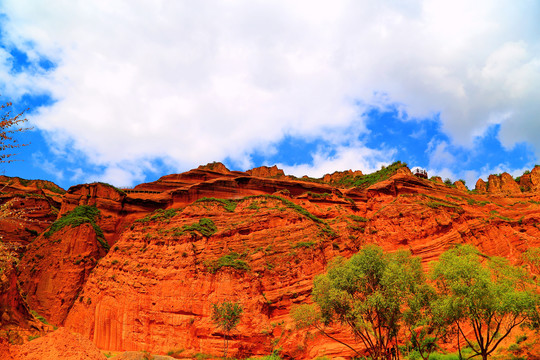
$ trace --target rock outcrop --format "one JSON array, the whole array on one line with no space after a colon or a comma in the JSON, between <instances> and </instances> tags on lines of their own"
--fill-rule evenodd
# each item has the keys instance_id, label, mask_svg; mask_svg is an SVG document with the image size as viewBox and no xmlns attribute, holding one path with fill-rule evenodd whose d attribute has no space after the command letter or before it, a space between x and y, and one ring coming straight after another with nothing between
<instances>
[{"instance_id":1,"label":"rock outcrop","mask_svg":"<svg viewBox=\"0 0 540 360\"><path fill-rule=\"evenodd\" d=\"M490 175L488 179L487 192L492 193L502 193L515 194L522 193L519 186L511 175L505 172L500 175Z\"/></svg>"},{"instance_id":2,"label":"rock outcrop","mask_svg":"<svg viewBox=\"0 0 540 360\"><path fill-rule=\"evenodd\" d=\"M361 171L359 170L354 171L350 170L346 171L337 171L331 174L327 174L323 176L322 180L327 183L333 184L338 183L344 178L347 177L352 177L361 176L363 175Z\"/></svg>"},{"instance_id":3,"label":"rock outcrop","mask_svg":"<svg viewBox=\"0 0 540 360\"><path fill-rule=\"evenodd\" d=\"M102 245L98 241L97 235L90 223L84 223L75 227L67 226L50 235L44 234L37 238L28 248L19 265L21 289L25 295L30 306L54 325L61 325L75 301L79 299L78 295L82 289L90 273L99 260L106 252Z\"/></svg>"},{"instance_id":4,"label":"rock outcrop","mask_svg":"<svg viewBox=\"0 0 540 360\"><path fill-rule=\"evenodd\" d=\"M50 182L41 180L26 180L12 177L0 176L0 230L1 228L0 237L2 242L8 243L19 253L24 252L24 247L42 232L56 219L65 191L56 185Z\"/></svg>"},{"instance_id":5,"label":"rock outcrop","mask_svg":"<svg viewBox=\"0 0 540 360\"><path fill-rule=\"evenodd\" d=\"M478 179L475 186L475 190L479 193L486 193L487 191L487 184L482 178Z\"/></svg>"},{"instance_id":6,"label":"rock outcrop","mask_svg":"<svg viewBox=\"0 0 540 360\"><path fill-rule=\"evenodd\" d=\"M280 169L275 165L271 167L265 166L258 167L245 171L248 175L256 177L275 178L280 178L285 177L284 170Z\"/></svg>"},{"instance_id":7,"label":"rock outcrop","mask_svg":"<svg viewBox=\"0 0 540 360\"><path fill-rule=\"evenodd\" d=\"M520 178L519 184L521 189L523 189L523 191L536 191L540 190L540 166L535 166L532 170L532 171L524 173Z\"/></svg>"}]
</instances>

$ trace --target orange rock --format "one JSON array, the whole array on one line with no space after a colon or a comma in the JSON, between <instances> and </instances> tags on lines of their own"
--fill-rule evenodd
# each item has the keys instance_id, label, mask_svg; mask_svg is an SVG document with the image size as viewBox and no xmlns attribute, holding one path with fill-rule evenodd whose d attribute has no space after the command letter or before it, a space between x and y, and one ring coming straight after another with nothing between
<instances>
[{"instance_id":1,"label":"orange rock","mask_svg":"<svg viewBox=\"0 0 540 360\"><path fill-rule=\"evenodd\" d=\"M516 182L511 175L505 172L500 175L490 175L488 179L487 192L492 193L507 193L516 194L521 193L519 186Z\"/></svg>"},{"instance_id":2,"label":"orange rock","mask_svg":"<svg viewBox=\"0 0 540 360\"><path fill-rule=\"evenodd\" d=\"M247 170L246 173L252 176L258 177L273 178L277 178L284 177L285 175L282 169L280 169L275 165L271 167L265 166L263 166L251 169L252 170Z\"/></svg>"},{"instance_id":3,"label":"orange rock","mask_svg":"<svg viewBox=\"0 0 540 360\"><path fill-rule=\"evenodd\" d=\"M226 168L226 166L220 162L212 162L214 163L209 163L206 165L202 165L197 168L200 170L207 170L224 174L230 173L230 170Z\"/></svg>"},{"instance_id":4,"label":"orange rock","mask_svg":"<svg viewBox=\"0 0 540 360\"><path fill-rule=\"evenodd\" d=\"M519 186L525 191L532 191L537 192L540 188L540 166L535 166L532 170L531 172L523 174L520 178Z\"/></svg>"},{"instance_id":5,"label":"orange rock","mask_svg":"<svg viewBox=\"0 0 540 360\"><path fill-rule=\"evenodd\" d=\"M346 170L348 171L337 171L331 174L327 174L323 176L322 180L327 183L337 183L341 180L346 177L352 177L361 176L363 175L361 171L359 170L354 171L350 170Z\"/></svg>"},{"instance_id":6,"label":"orange rock","mask_svg":"<svg viewBox=\"0 0 540 360\"><path fill-rule=\"evenodd\" d=\"M21 287L30 306L54 325L61 325L74 302L79 299L78 295L90 273L98 261L105 253L103 247L98 243L94 229L90 224L86 223L75 227L67 226L48 237L42 235L35 240L28 248L19 265Z\"/></svg>"},{"instance_id":7,"label":"orange rock","mask_svg":"<svg viewBox=\"0 0 540 360\"><path fill-rule=\"evenodd\" d=\"M484 180L480 178L476 183L475 188L475 190L479 193L486 193L487 191L487 184Z\"/></svg>"},{"instance_id":8,"label":"orange rock","mask_svg":"<svg viewBox=\"0 0 540 360\"><path fill-rule=\"evenodd\" d=\"M468 191L468 189L463 182L464 181L457 181L455 182L454 183L455 187L459 190L464 191Z\"/></svg>"}]
</instances>

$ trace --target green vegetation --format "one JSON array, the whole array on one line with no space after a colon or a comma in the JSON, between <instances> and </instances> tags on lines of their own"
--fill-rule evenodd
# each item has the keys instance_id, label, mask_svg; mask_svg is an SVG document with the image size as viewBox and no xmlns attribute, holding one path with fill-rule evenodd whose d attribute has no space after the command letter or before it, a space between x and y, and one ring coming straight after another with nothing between
<instances>
[{"instance_id":1,"label":"green vegetation","mask_svg":"<svg viewBox=\"0 0 540 360\"><path fill-rule=\"evenodd\" d=\"M196 353L193 357L197 360L203 360L210 359L214 358L214 356L209 354L201 353Z\"/></svg>"},{"instance_id":2,"label":"green vegetation","mask_svg":"<svg viewBox=\"0 0 540 360\"><path fill-rule=\"evenodd\" d=\"M46 319L42 316L38 314L35 310L30 310L30 311L33 316L44 324L46 325L50 325Z\"/></svg>"},{"instance_id":3,"label":"green vegetation","mask_svg":"<svg viewBox=\"0 0 540 360\"><path fill-rule=\"evenodd\" d=\"M296 204L290 200L274 195L261 195L262 197L274 199L281 201L287 208L291 209L315 222L315 223L320 224L321 231L325 234L332 237L336 236L336 234L325 221L319 218L312 214L301 206ZM254 197L259 197L258 195Z\"/></svg>"},{"instance_id":4,"label":"green vegetation","mask_svg":"<svg viewBox=\"0 0 540 360\"><path fill-rule=\"evenodd\" d=\"M295 243L292 247L293 249L302 248L312 248L314 247L316 243L311 241L307 241L309 242L299 242Z\"/></svg>"},{"instance_id":5,"label":"green vegetation","mask_svg":"<svg viewBox=\"0 0 540 360\"><path fill-rule=\"evenodd\" d=\"M380 170L370 174L357 176L346 176L338 181L333 183L333 185L339 185L347 187L355 187L366 188L378 182L383 181L389 178L397 172L400 168L408 166L400 161L396 161L387 167L383 166Z\"/></svg>"},{"instance_id":6,"label":"green vegetation","mask_svg":"<svg viewBox=\"0 0 540 360\"><path fill-rule=\"evenodd\" d=\"M217 227L211 219L207 218L201 218L198 223L190 225L184 225L181 229L177 228L173 229L174 231L173 236L182 236L185 232L189 232L193 234L196 232L198 232L205 237L209 237L216 233Z\"/></svg>"},{"instance_id":7,"label":"green vegetation","mask_svg":"<svg viewBox=\"0 0 540 360\"><path fill-rule=\"evenodd\" d=\"M384 254L381 248L372 245L365 248L348 260L338 257L332 261L326 274L315 277L313 292L314 305L301 305L293 308L292 315L299 327L314 327L325 335L342 344L360 355L352 346L337 339L324 330L326 325L336 322L348 327L364 346L372 359L385 359L387 349L397 335L404 312L404 308L413 301L424 281L419 259L411 257L409 253L402 251L391 254Z\"/></svg>"},{"instance_id":8,"label":"green vegetation","mask_svg":"<svg viewBox=\"0 0 540 360\"><path fill-rule=\"evenodd\" d=\"M41 186L38 185L38 188L41 188L46 189L52 192L62 195L66 193L66 191L61 188L47 182L46 182Z\"/></svg>"},{"instance_id":9,"label":"green vegetation","mask_svg":"<svg viewBox=\"0 0 540 360\"><path fill-rule=\"evenodd\" d=\"M76 227L86 223L89 223L93 228L96 234L97 239L100 245L107 251L111 248L110 247L104 238L103 230L96 224L96 218L100 216L100 211L95 206L81 205L71 211L63 215L60 219L56 220L44 234L45 238L50 238L53 234L67 226Z\"/></svg>"},{"instance_id":10,"label":"green vegetation","mask_svg":"<svg viewBox=\"0 0 540 360\"><path fill-rule=\"evenodd\" d=\"M349 215L348 217L353 220L359 222L367 222L370 220L368 219L360 216L354 215Z\"/></svg>"},{"instance_id":11,"label":"green vegetation","mask_svg":"<svg viewBox=\"0 0 540 360\"><path fill-rule=\"evenodd\" d=\"M471 198L470 197L467 201L469 205L477 205L484 206L490 202L488 201L478 201Z\"/></svg>"},{"instance_id":12,"label":"green vegetation","mask_svg":"<svg viewBox=\"0 0 540 360\"><path fill-rule=\"evenodd\" d=\"M314 199L325 199L332 196L332 194L328 193L320 193L307 192L307 195Z\"/></svg>"},{"instance_id":13,"label":"green vegetation","mask_svg":"<svg viewBox=\"0 0 540 360\"><path fill-rule=\"evenodd\" d=\"M168 356L175 357L179 356L185 351L182 347L181 349L176 349L168 351L167 354Z\"/></svg>"},{"instance_id":14,"label":"green vegetation","mask_svg":"<svg viewBox=\"0 0 540 360\"><path fill-rule=\"evenodd\" d=\"M408 338L399 349L409 360L458 359L479 357L485 360L516 327L540 328L540 296L534 282L522 268L510 266L505 259L487 257L470 246L459 246L446 251L432 267L431 275L434 286L426 282L418 259L403 251L386 254L377 246L369 245L348 260L337 258L330 263L327 273L315 277L312 297L315 304L294 306L290 312L299 328L311 327L356 352L353 346L333 337L326 327L337 323L348 328L368 352L369 358L375 360L386 359L388 347L397 342L397 334L407 334ZM438 341L450 332L458 335L458 354L438 354ZM531 258L538 263L538 250L532 249L530 254L523 255L525 260ZM519 349L519 344L527 339L523 336L516 339L515 349ZM466 346L462 349L460 342L465 342Z\"/></svg>"},{"instance_id":15,"label":"green vegetation","mask_svg":"<svg viewBox=\"0 0 540 360\"><path fill-rule=\"evenodd\" d=\"M224 301L223 303L219 304L213 304L212 321L220 328L224 331L224 358L227 359L228 341L227 335L228 337L233 329L234 330L240 321L243 312L243 308L240 303L228 301Z\"/></svg>"},{"instance_id":16,"label":"green vegetation","mask_svg":"<svg viewBox=\"0 0 540 360\"><path fill-rule=\"evenodd\" d=\"M233 268L237 270L246 271L250 270L249 265L245 261L241 259L244 255L233 252L230 253L219 258L219 259L209 263L207 265L208 270L212 273L215 273L224 267L229 267Z\"/></svg>"},{"instance_id":17,"label":"green vegetation","mask_svg":"<svg viewBox=\"0 0 540 360\"><path fill-rule=\"evenodd\" d=\"M426 201L424 201L420 203L424 205L434 209L445 208L455 210L459 213L463 212L463 210L460 205L454 202L446 200L432 196L424 194L421 196L430 200Z\"/></svg>"},{"instance_id":18,"label":"green vegetation","mask_svg":"<svg viewBox=\"0 0 540 360\"><path fill-rule=\"evenodd\" d=\"M166 222L167 222L178 213L179 209L166 209L168 210L161 209L157 209L152 213L143 218L134 221L136 222L140 222L144 224L151 222L161 221Z\"/></svg>"},{"instance_id":19,"label":"green vegetation","mask_svg":"<svg viewBox=\"0 0 540 360\"><path fill-rule=\"evenodd\" d=\"M516 326L538 326L539 315L538 308L540 301L538 294L531 290L527 282L528 277L523 269L511 266L506 259L498 258L487 258L478 252L474 247L466 245L454 248L442 254L433 271L433 278L436 282L436 288L442 296L442 301L438 304L447 317L456 327L462 337L475 355L485 360L511 332ZM474 334L466 334L463 329L465 324L474 330Z\"/></svg>"},{"instance_id":20,"label":"green vegetation","mask_svg":"<svg viewBox=\"0 0 540 360\"><path fill-rule=\"evenodd\" d=\"M229 212L234 212L235 208L236 210L237 203L236 201L216 198L212 198L202 197L204 198L199 199L193 203L215 202L223 206L224 209Z\"/></svg>"}]
</instances>

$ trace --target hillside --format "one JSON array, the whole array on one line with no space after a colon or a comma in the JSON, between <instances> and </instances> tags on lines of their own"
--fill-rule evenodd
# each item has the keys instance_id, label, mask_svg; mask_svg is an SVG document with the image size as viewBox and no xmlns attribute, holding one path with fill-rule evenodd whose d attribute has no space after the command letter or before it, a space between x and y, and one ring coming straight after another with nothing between
<instances>
[{"instance_id":1,"label":"hillside","mask_svg":"<svg viewBox=\"0 0 540 360\"><path fill-rule=\"evenodd\" d=\"M0 354L19 354L30 333L50 331L49 327L40 328L30 309L41 315L52 325L80 334L102 350L118 352L135 350L161 354L180 349L186 358L202 353L218 356L222 351L223 335L210 320L212 304L226 299L242 302L244 315L230 342L231 353L238 358L268 354L278 349L283 358L311 359L321 356L349 359L354 355L341 345L319 334L296 329L289 315L291 305L309 302L314 277L323 272L329 261L336 256L350 257L366 244L377 244L387 251L407 249L421 258L425 268L444 251L456 244L473 244L485 254L505 257L518 266L523 264L521 253L540 246L540 167L536 167L516 181L509 174L491 175L487 183L479 179L471 192L460 182L445 184L440 178L424 179L414 176L404 164L398 162L373 174L349 171L325 175L322 179L295 178L274 167L262 167L243 172L229 170L221 163L214 163L180 174L167 175L153 182L138 185L132 189L118 189L103 183L76 185L65 192L52 183L2 177L0 202L11 209L10 215L0 219L2 242L3 269L0 280L0 334L9 341L0 342ZM343 339L351 338L349 333L336 329L333 335Z\"/></svg>"}]
</instances>

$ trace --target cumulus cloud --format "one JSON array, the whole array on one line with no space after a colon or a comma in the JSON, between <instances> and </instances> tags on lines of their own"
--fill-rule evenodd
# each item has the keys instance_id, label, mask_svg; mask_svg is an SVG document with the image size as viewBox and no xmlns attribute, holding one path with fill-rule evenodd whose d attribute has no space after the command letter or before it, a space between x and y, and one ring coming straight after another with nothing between
<instances>
[{"instance_id":1,"label":"cumulus cloud","mask_svg":"<svg viewBox=\"0 0 540 360\"><path fill-rule=\"evenodd\" d=\"M141 175L132 168L140 159L161 158L174 168L180 169L225 158L247 166L251 151L267 151L286 134L327 139L329 127L345 129L369 106L398 105L409 117L428 118L439 113L444 129L457 144L468 145L492 123L502 124L500 138L508 148L518 141L529 141L539 150L540 114L540 45L539 4L534 1L430 1L234 1L67 1L53 0L42 3L26 0L5 0L3 4L3 39L27 53L31 62L45 57L56 63L54 70L14 74L9 67L9 55L0 50L0 79L5 93L18 97L25 93L48 93L56 102L40 109L33 117L36 126L45 131L54 143L84 153L92 164L105 167L105 177L126 182ZM318 173L330 160L334 171L340 159L354 161L347 168L358 165L364 172L375 164L352 160L350 153L358 150L357 157L380 159L380 149L371 150L357 145L337 149L338 157L323 152L316 155L315 165L297 169ZM141 164L151 168L151 160Z\"/></svg>"},{"instance_id":2,"label":"cumulus cloud","mask_svg":"<svg viewBox=\"0 0 540 360\"><path fill-rule=\"evenodd\" d=\"M286 174L300 177L304 175L309 174L314 177L322 177L323 175L332 173L335 171L360 170L364 173L371 173L380 169L382 165L387 165L391 160L395 153L392 149L380 150L368 148L364 146L360 143L345 145L335 147L332 152L327 149L320 148L311 154L313 160L313 164L298 164L294 165L282 164L277 164L278 167L283 169Z\"/></svg>"}]
</instances>

